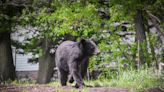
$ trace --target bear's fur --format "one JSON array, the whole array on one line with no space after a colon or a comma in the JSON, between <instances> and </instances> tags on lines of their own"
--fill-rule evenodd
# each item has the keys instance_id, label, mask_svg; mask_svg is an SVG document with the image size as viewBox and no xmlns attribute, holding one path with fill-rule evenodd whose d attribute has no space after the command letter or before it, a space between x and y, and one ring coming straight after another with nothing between
<instances>
[{"instance_id":1,"label":"bear's fur","mask_svg":"<svg viewBox=\"0 0 164 92\"><path fill-rule=\"evenodd\" d=\"M58 68L59 72L59 78L62 86L66 86L66 83L68 79L68 75L70 75L69 81L70 83L74 81L74 79L76 83L76 87L83 87L84 85L84 84L83 80L82 80L84 76L87 71L88 63L90 57L94 55L99 53L98 49L97 49L96 45L93 41L89 40L82 39L80 42L66 41L64 42L60 45L59 46L56 51L55 60L56 58L56 64Z\"/></svg>"}]
</instances>

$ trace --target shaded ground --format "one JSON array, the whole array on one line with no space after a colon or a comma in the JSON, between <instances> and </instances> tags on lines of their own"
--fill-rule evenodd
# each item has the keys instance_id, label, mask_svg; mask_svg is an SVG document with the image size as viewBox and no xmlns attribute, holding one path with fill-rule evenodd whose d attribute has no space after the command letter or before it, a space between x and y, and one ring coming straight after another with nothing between
<instances>
[{"instance_id":1,"label":"shaded ground","mask_svg":"<svg viewBox=\"0 0 164 92\"><path fill-rule=\"evenodd\" d=\"M82 91L87 92L128 92L128 89L119 88L115 88L101 87L90 87L83 89L76 89L70 86L62 87L55 87L43 85L33 86L21 86L7 85L8 86L4 85L0 85L0 92L72 92L70 91L77 92L82 92L80 91L84 92ZM153 88L155 89L150 89L144 92L163 92L163 91L157 88Z\"/></svg>"}]
</instances>

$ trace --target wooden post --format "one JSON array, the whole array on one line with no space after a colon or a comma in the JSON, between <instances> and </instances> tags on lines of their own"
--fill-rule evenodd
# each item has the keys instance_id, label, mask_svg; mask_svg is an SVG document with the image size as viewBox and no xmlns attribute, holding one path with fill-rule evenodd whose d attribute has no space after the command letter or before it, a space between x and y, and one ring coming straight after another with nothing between
<instances>
[{"instance_id":1,"label":"wooden post","mask_svg":"<svg viewBox=\"0 0 164 92\"><path fill-rule=\"evenodd\" d=\"M162 62L161 62L157 65L159 65L158 75L159 77L162 73L160 72L162 71L164 67L164 63Z\"/></svg>"}]
</instances>

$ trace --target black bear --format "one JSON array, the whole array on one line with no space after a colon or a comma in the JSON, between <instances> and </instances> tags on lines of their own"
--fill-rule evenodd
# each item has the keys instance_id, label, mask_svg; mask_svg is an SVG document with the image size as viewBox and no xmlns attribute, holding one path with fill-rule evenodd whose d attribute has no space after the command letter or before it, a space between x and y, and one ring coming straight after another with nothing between
<instances>
[{"instance_id":1,"label":"black bear","mask_svg":"<svg viewBox=\"0 0 164 92\"><path fill-rule=\"evenodd\" d=\"M59 78L62 86L66 86L67 80L71 83L75 80L76 84L76 86L74 87L80 88L84 86L83 78L87 70L89 58L94 55L100 54L97 48L95 43L92 41L88 39L83 39L79 42L67 41L64 42L60 45L59 46L56 51L55 58L56 62L56 66L58 67L59 74ZM70 75L69 80L68 79L68 75Z\"/></svg>"}]
</instances>

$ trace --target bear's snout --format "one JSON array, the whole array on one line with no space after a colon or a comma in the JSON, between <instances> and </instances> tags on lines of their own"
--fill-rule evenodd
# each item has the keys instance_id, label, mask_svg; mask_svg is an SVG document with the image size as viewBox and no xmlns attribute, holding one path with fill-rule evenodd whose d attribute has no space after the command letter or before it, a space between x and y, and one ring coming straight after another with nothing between
<instances>
[{"instance_id":1,"label":"bear's snout","mask_svg":"<svg viewBox=\"0 0 164 92\"><path fill-rule=\"evenodd\" d=\"M94 55L96 55L100 54L100 51L97 49L94 53Z\"/></svg>"}]
</instances>

